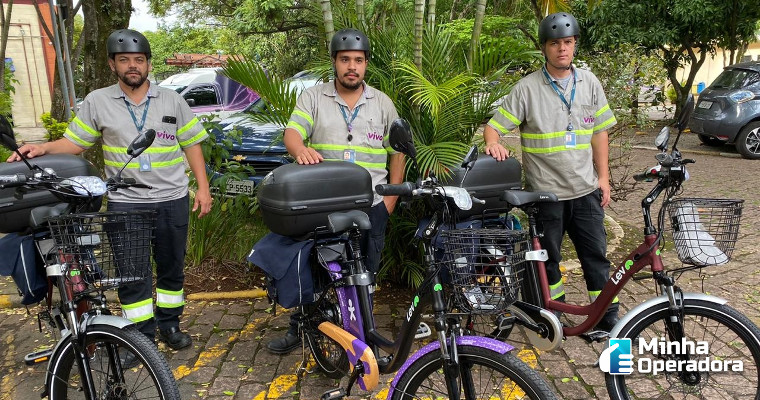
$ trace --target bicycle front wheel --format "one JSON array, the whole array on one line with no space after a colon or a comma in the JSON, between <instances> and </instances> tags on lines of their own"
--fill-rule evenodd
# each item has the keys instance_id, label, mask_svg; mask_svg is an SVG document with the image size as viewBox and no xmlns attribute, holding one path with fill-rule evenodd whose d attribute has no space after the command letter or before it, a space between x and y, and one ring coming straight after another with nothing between
<instances>
[{"instance_id":1,"label":"bicycle front wheel","mask_svg":"<svg viewBox=\"0 0 760 400\"><path fill-rule=\"evenodd\" d=\"M639 314L623 327L617 338L632 339L633 371L630 375L606 375L607 388L612 399L671 398L706 399L760 399L760 330L743 315L731 307L701 300L686 299L684 303L682 324L669 323L668 303L662 303ZM670 341L670 346L659 346Z\"/></svg>"},{"instance_id":2,"label":"bicycle front wheel","mask_svg":"<svg viewBox=\"0 0 760 400\"><path fill-rule=\"evenodd\" d=\"M90 398L105 399L160 399L169 400L180 399L179 391L168 363L151 341L134 327L119 328L107 325L98 325L87 328L85 341L85 349L88 353L90 372L96 393L91 394ZM69 399L83 399L87 397L84 392L88 386L79 370L73 343L68 340L50 362L47 385L50 400ZM125 364L131 359L135 360L129 365ZM128 357L129 353L135 357Z\"/></svg>"},{"instance_id":3,"label":"bicycle front wheel","mask_svg":"<svg viewBox=\"0 0 760 400\"><path fill-rule=\"evenodd\" d=\"M555 395L545 380L534 370L510 353L502 354L485 348L472 346L457 346L460 365L460 375L457 381L460 389L459 397L463 399L508 399L527 398L535 400L542 399L556 399ZM392 399L396 400L407 399L429 399L450 398L442 369L443 365L440 352L434 351L421 357L409 366L395 387Z\"/></svg>"}]
</instances>

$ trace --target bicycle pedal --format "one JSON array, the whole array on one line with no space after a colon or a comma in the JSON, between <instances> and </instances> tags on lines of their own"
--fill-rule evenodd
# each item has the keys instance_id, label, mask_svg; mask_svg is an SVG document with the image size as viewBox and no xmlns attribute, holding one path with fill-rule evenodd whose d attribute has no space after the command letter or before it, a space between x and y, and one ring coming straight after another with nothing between
<instances>
[{"instance_id":1,"label":"bicycle pedal","mask_svg":"<svg viewBox=\"0 0 760 400\"><path fill-rule=\"evenodd\" d=\"M600 343L604 341L609 338L609 332L600 330L596 330L588 332L578 335L588 343L598 342Z\"/></svg>"},{"instance_id":2,"label":"bicycle pedal","mask_svg":"<svg viewBox=\"0 0 760 400\"><path fill-rule=\"evenodd\" d=\"M39 364L48 361L52 353L52 349L51 349L41 351L27 354L24 359L25 363L30 366Z\"/></svg>"},{"instance_id":3,"label":"bicycle pedal","mask_svg":"<svg viewBox=\"0 0 760 400\"><path fill-rule=\"evenodd\" d=\"M415 334L415 339L419 339L427 337L431 335L432 334L432 330L430 329L429 325L424 322L420 322L419 326Z\"/></svg>"},{"instance_id":4,"label":"bicycle pedal","mask_svg":"<svg viewBox=\"0 0 760 400\"><path fill-rule=\"evenodd\" d=\"M337 389L333 389L326 391L328 392L323 393L320 399L323 400L336 400L345 398L346 396L345 390L343 388L339 388Z\"/></svg>"}]
</instances>

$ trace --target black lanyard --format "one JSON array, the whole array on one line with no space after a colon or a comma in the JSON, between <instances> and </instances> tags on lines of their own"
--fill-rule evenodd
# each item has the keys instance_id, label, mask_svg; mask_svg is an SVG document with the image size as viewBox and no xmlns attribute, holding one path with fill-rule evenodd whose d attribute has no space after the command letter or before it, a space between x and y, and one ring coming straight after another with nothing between
<instances>
[{"instance_id":1,"label":"black lanyard","mask_svg":"<svg viewBox=\"0 0 760 400\"><path fill-rule=\"evenodd\" d=\"M573 78L573 84L571 92L570 101L568 102L558 87L548 73L545 66L542 69L545 76L550 83L551 86L557 94L563 103L567 106L569 115L571 112L571 108L575 93L576 87L576 76L574 70L572 74Z\"/></svg>"},{"instance_id":2,"label":"black lanyard","mask_svg":"<svg viewBox=\"0 0 760 400\"><path fill-rule=\"evenodd\" d=\"M133 120L135 126L137 130L138 134L142 132L145 124L150 103L150 97L148 97L145 106L141 121L138 123L137 119L133 111L130 103L124 97L124 101Z\"/></svg>"}]
</instances>

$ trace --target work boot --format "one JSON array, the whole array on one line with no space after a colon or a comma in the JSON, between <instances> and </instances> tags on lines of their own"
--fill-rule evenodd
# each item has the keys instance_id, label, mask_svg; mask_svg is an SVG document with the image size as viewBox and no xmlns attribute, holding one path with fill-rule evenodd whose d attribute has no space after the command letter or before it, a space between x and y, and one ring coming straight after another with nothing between
<instances>
[{"instance_id":1,"label":"work boot","mask_svg":"<svg viewBox=\"0 0 760 400\"><path fill-rule=\"evenodd\" d=\"M618 307L610 307L607 311L604 316L599 323L595 326L594 330L610 332L619 321L618 312Z\"/></svg>"},{"instance_id":2,"label":"work boot","mask_svg":"<svg viewBox=\"0 0 760 400\"><path fill-rule=\"evenodd\" d=\"M166 330L159 330L159 339L167 344L171 348L174 350L179 350L188 347L192 344L192 339L188 334L184 333L177 327L173 327Z\"/></svg>"},{"instance_id":3,"label":"work boot","mask_svg":"<svg viewBox=\"0 0 760 400\"><path fill-rule=\"evenodd\" d=\"M271 340L267 345L267 349L270 353L280 355L289 353L298 347L301 341L297 335L288 331L285 336L281 338Z\"/></svg>"}]
</instances>

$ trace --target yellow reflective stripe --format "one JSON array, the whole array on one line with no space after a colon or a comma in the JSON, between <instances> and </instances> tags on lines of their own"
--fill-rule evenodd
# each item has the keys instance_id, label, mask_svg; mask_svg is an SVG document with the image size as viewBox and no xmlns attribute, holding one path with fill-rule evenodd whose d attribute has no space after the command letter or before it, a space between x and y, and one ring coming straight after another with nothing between
<instances>
[{"instance_id":1,"label":"yellow reflective stripe","mask_svg":"<svg viewBox=\"0 0 760 400\"><path fill-rule=\"evenodd\" d=\"M619 303L619 298L617 296L613 299L612 303L614 304L615 303Z\"/></svg>"},{"instance_id":2,"label":"yellow reflective stripe","mask_svg":"<svg viewBox=\"0 0 760 400\"><path fill-rule=\"evenodd\" d=\"M180 146L184 147L197 141L202 138L202 137L207 135L207 133L205 129L203 129L196 135L190 139L180 142L179 143Z\"/></svg>"},{"instance_id":3,"label":"yellow reflective stripe","mask_svg":"<svg viewBox=\"0 0 760 400\"><path fill-rule=\"evenodd\" d=\"M397 150L394 149L390 146L386 147L385 148L386 152L389 153L393 153Z\"/></svg>"},{"instance_id":4,"label":"yellow reflective stripe","mask_svg":"<svg viewBox=\"0 0 760 400\"><path fill-rule=\"evenodd\" d=\"M590 301L592 302L596 300L601 293L601 290L597 291L588 291ZM616 295L612 302L613 304L615 303L619 303L619 299Z\"/></svg>"},{"instance_id":5,"label":"yellow reflective stripe","mask_svg":"<svg viewBox=\"0 0 760 400\"><path fill-rule=\"evenodd\" d=\"M510 113L506 111L503 107L499 107L498 111L505 117L518 126L521 124L521 121L519 120L514 116Z\"/></svg>"},{"instance_id":6,"label":"yellow reflective stripe","mask_svg":"<svg viewBox=\"0 0 760 400\"><path fill-rule=\"evenodd\" d=\"M134 322L140 322L151 319L154 316L152 299L147 299L136 303L128 304L122 304L122 312L124 317Z\"/></svg>"},{"instance_id":7,"label":"yellow reflective stripe","mask_svg":"<svg viewBox=\"0 0 760 400\"><path fill-rule=\"evenodd\" d=\"M292 114L297 115L303 118L304 118L312 127L314 123L312 117L306 113L302 111L298 110L296 110L292 112L294 113Z\"/></svg>"},{"instance_id":8,"label":"yellow reflective stripe","mask_svg":"<svg viewBox=\"0 0 760 400\"><path fill-rule=\"evenodd\" d=\"M567 132L565 131L561 131L557 132L537 133L521 133L521 137L528 139L551 139L559 137L564 137ZM576 130L574 131L578 136L585 135L589 135L593 133L591 129L586 130Z\"/></svg>"},{"instance_id":9,"label":"yellow reflective stripe","mask_svg":"<svg viewBox=\"0 0 760 400\"><path fill-rule=\"evenodd\" d=\"M85 147L90 147L94 144L92 143L84 140L78 137L74 132L67 128L65 132L66 135L71 139Z\"/></svg>"},{"instance_id":10,"label":"yellow reflective stripe","mask_svg":"<svg viewBox=\"0 0 760 400\"><path fill-rule=\"evenodd\" d=\"M157 297L157 301L156 303L158 307L167 308L175 308L180 307L185 305L183 290L176 291L172 291L156 288Z\"/></svg>"},{"instance_id":11,"label":"yellow reflective stripe","mask_svg":"<svg viewBox=\"0 0 760 400\"><path fill-rule=\"evenodd\" d=\"M177 136L181 135L181 134L190 129L196 124L200 122L199 121L196 116L184 126L177 131Z\"/></svg>"},{"instance_id":12,"label":"yellow reflective stripe","mask_svg":"<svg viewBox=\"0 0 760 400\"><path fill-rule=\"evenodd\" d=\"M167 161L151 162L151 167L157 168L166 167L170 166L175 165L184 161L183 157L179 157L172 160ZM123 164L123 162L114 161L110 160L104 160L104 164L108 166L117 167L121 167ZM126 168L140 168L139 162L131 162L127 164Z\"/></svg>"},{"instance_id":13,"label":"yellow reflective stripe","mask_svg":"<svg viewBox=\"0 0 760 400\"><path fill-rule=\"evenodd\" d=\"M616 122L616 120L614 116L613 116L607 120L594 128L594 132L596 132L600 131L604 129L608 126Z\"/></svg>"},{"instance_id":14,"label":"yellow reflective stripe","mask_svg":"<svg viewBox=\"0 0 760 400\"><path fill-rule=\"evenodd\" d=\"M169 153L181 150L178 145L167 147L151 147L145 150L144 153ZM116 154L126 154L127 147L103 146L103 151Z\"/></svg>"},{"instance_id":15,"label":"yellow reflective stripe","mask_svg":"<svg viewBox=\"0 0 760 400\"><path fill-rule=\"evenodd\" d=\"M493 125L493 127L497 129L503 134L505 134L509 132L501 125L497 122L495 120L491 119L489 122L489 124Z\"/></svg>"},{"instance_id":16,"label":"yellow reflective stripe","mask_svg":"<svg viewBox=\"0 0 760 400\"><path fill-rule=\"evenodd\" d=\"M95 137L99 137L101 136L100 132L97 131L90 127L77 117L76 116L73 120L73 122L74 122L85 131Z\"/></svg>"},{"instance_id":17,"label":"yellow reflective stripe","mask_svg":"<svg viewBox=\"0 0 760 400\"><path fill-rule=\"evenodd\" d=\"M290 121L286 127L287 128L285 129L290 128L294 129L300 133L302 138L305 140L307 139L307 134L305 129L301 125L296 122L292 121Z\"/></svg>"},{"instance_id":18,"label":"yellow reflective stripe","mask_svg":"<svg viewBox=\"0 0 760 400\"><path fill-rule=\"evenodd\" d=\"M524 152L537 154L550 153L565 151L582 150L590 148L590 144L579 144L573 148L568 148L564 146L558 146L546 148L521 147Z\"/></svg>"},{"instance_id":19,"label":"yellow reflective stripe","mask_svg":"<svg viewBox=\"0 0 760 400\"><path fill-rule=\"evenodd\" d=\"M367 154L374 154L383 155L387 154L387 150L384 148L375 148L356 146L350 146L350 148L362 153ZM348 146L343 145L321 144L312 144L311 147L317 150L324 150L341 151L345 150Z\"/></svg>"},{"instance_id":20,"label":"yellow reflective stripe","mask_svg":"<svg viewBox=\"0 0 760 400\"><path fill-rule=\"evenodd\" d=\"M594 117L598 117L604 113L605 112L609 110L610 110L609 104L607 104L598 111L595 113Z\"/></svg>"},{"instance_id":21,"label":"yellow reflective stripe","mask_svg":"<svg viewBox=\"0 0 760 400\"><path fill-rule=\"evenodd\" d=\"M550 295L551 299L555 300L565 294L564 288L562 280L561 280L555 284L549 286L550 288Z\"/></svg>"},{"instance_id":22,"label":"yellow reflective stripe","mask_svg":"<svg viewBox=\"0 0 760 400\"><path fill-rule=\"evenodd\" d=\"M365 168L381 169L385 169L386 167L386 163L373 163L356 161L355 164L356 164ZM341 159L333 159L325 158L325 161L345 161Z\"/></svg>"}]
</instances>

